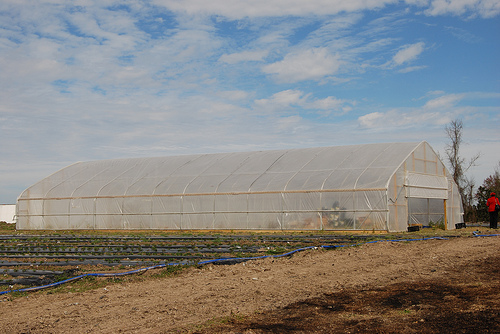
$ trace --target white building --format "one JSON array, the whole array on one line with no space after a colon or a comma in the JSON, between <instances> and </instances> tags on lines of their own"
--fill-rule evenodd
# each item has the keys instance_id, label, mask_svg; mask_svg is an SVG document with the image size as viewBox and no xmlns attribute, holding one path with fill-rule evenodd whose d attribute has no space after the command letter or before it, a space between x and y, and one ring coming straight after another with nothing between
<instances>
[{"instance_id":1,"label":"white building","mask_svg":"<svg viewBox=\"0 0 500 334\"><path fill-rule=\"evenodd\" d=\"M15 221L16 205L8 205L0 204L0 222L14 223Z\"/></svg>"}]
</instances>

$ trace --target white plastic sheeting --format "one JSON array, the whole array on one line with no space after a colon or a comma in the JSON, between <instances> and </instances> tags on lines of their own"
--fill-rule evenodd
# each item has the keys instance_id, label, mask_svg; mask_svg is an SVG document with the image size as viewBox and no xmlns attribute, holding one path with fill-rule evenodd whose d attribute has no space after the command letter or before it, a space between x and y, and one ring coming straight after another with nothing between
<instances>
[{"instance_id":1,"label":"white plastic sheeting","mask_svg":"<svg viewBox=\"0 0 500 334\"><path fill-rule=\"evenodd\" d=\"M418 198L448 199L448 180L446 176L431 175L408 172L406 180L406 184L407 197Z\"/></svg>"},{"instance_id":2,"label":"white plastic sheeting","mask_svg":"<svg viewBox=\"0 0 500 334\"><path fill-rule=\"evenodd\" d=\"M319 230L384 230L393 231L406 230L409 220L407 201L417 190L419 199L427 192L435 199L444 194L443 183L446 189L449 228L461 220L459 198L456 187L429 144L423 143L392 143L252 152L178 156L170 157L108 160L76 163L56 172L25 190L18 199L18 229L212 229ZM440 187L433 187L436 180Z\"/></svg>"},{"instance_id":3,"label":"white plastic sheeting","mask_svg":"<svg viewBox=\"0 0 500 334\"><path fill-rule=\"evenodd\" d=\"M0 204L0 222L4 222L12 224L15 221L16 205L10 204Z\"/></svg>"}]
</instances>

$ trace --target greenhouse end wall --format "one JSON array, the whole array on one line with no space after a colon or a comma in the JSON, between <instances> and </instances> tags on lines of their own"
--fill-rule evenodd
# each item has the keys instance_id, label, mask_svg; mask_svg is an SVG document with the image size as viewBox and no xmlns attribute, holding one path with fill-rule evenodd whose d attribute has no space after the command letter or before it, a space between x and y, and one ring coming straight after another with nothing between
<instances>
[{"instance_id":1,"label":"greenhouse end wall","mask_svg":"<svg viewBox=\"0 0 500 334\"><path fill-rule=\"evenodd\" d=\"M434 215L413 204L422 202L413 198L432 198L447 203L446 213L448 229L461 220L460 201L455 184L431 147L426 143L390 143L302 149L135 159L123 159L76 163L49 176L25 190L17 200L17 228L47 230L84 229L236 230L342 230L405 231L410 223L426 224L425 220Z\"/></svg>"},{"instance_id":2,"label":"greenhouse end wall","mask_svg":"<svg viewBox=\"0 0 500 334\"><path fill-rule=\"evenodd\" d=\"M413 225L420 226L443 226L447 229L455 229L455 224L463 222L461 199L456 184L436 153L428 143L422 142L413 150L396 171L389 181L388 188L389 225L391 231L402 231Z\"/></svg>"}]
</instances>

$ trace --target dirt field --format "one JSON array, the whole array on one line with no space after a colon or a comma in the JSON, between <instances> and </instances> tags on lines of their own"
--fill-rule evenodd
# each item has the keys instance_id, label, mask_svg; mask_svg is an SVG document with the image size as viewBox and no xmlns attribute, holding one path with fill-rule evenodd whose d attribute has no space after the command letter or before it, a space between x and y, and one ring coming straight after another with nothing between
<instances>
[{"instance_id":1,"label":"dirt field","mask_svg":"<svg viewBox=\"0 0 500 334\"><path fill-rule=\"evenodd\" d=\"M288 258L256 260L232 265L210 265L198 268L192 267L172 276L163 276L151 271L139 277L125 279L118 281L99 279L94 289L83 292L71 292L71 286L88 284L81 281L68 284L66 292L47 290L19 295L0 295L0 332L5 333L500 333L500 237L473 237L471 232L469 237L407 242L381 242L331 250L307 250Z\"/></svg>"}]
</instances>

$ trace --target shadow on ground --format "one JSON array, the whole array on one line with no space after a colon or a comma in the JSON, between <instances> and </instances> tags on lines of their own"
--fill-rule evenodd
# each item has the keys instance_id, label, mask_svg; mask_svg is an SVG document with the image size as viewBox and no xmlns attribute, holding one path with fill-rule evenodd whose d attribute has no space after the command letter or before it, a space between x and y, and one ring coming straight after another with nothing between
<instances>
[{"instance_id":1,"label":"shadow on ground","mask_svg":"<svg viewBox=\"0 0 500 334\"><path fill-rule=\"evenodd\" d=\"M202 334L211 333L422 333L500 333L500 295L498 283L500 276L500 257L496 256L477 263L471 264L465 268L458 268L441 280L423 280L362 289L343 290L295 303L274 311L240 319L233 317L225 323L207 327L194 333ZM477 278L477 282L462 282L460 278L462 270L473 271Z\"/></svg>"}]
</instances>

